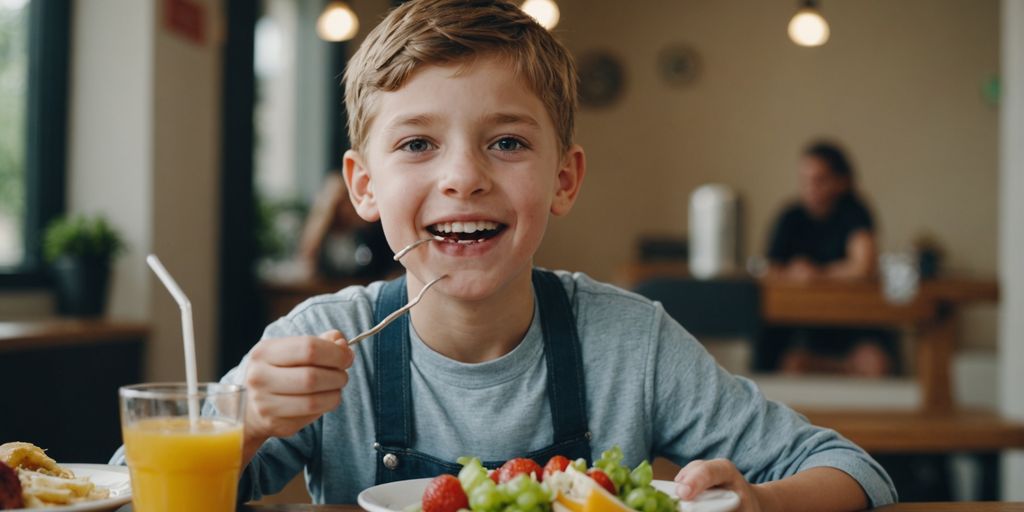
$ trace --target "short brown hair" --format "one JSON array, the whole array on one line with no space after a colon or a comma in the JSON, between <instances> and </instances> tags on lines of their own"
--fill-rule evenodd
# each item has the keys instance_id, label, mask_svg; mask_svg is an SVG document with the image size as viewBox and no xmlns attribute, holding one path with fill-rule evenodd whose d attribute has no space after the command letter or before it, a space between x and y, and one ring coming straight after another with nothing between
<instances>
[{"instance_id":1,"label":"short brown hair","mask_svg":"<svg viewBox=\"0 0 1024 512\"><path fill-rule=\"evenodd\" d=\"M370 32L347 66L344 79L350 141L355 149L362 150L373 115L373 96L379 91L396 91L407 81L415 69L424 64L447 64L483 55L495 55L508 61L543 103L554 124L562 151L566 150L573 142L574 120L577 104L577 76L574 62L568 50L532 18L511 2L500 0L411 0L392 10L384 20Z\"/></svg>"}]
</instances>

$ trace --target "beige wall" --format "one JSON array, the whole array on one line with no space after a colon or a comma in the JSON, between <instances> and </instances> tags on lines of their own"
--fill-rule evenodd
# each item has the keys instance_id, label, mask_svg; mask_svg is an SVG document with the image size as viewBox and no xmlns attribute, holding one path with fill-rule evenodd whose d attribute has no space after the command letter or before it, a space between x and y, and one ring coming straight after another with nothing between
<instances>
[{"instance_id":1,"label":"beige wall","mask_svg":"<svg viewBox=\"0 0 1024 512\"><path fill-rule=\"evenodd\" d=\"M133 0L92 0L76 2L73 9L72 50L69 91L69 129L67 171L67 195L69 213L104 214L126 239L127 251L115 264L108 311L111 317L144 320L149 316L148 277L143 260L152 244L150 195L152 170L152 87L154 2Z\"/></svg>"},{"instance_id":2,"label":"beige wall","mask_svg":"<svg viewBox=\"0 0 1024 512\"><path fill-rule=\"evenodd\" d=\"M221 161L220 157L222 41L221 0L201 0L194 2L204 9L207 24L204 44L198 44L171 32L158 19L154 35L153 116L153 249L189 296L193 306L199 376L205 379L216 378L218 334ZM182 355L180 314L177 306L164 288L154 281L150 296L153 306L152 319L154 331L149 358L150 375L157 380L183 380L184 368Z\"/></svg>"},{"instance_id":3,"label":"beige wall","mask_svg":"<svg viewBox=\"0 0 1024 512\"><path fill-rule=\"evenodd\" d=\"M556 31L576 55L603 48L618 56L624 66L627 85L622 99L607 109L582 109L576 136L588 153L589 173L578 207L567 219L555 220L537 260L544 266L582 270L602 279L613 279L617 266L633 258L637 236L652 233L683 235L687 225L687 197L696 186L712 181L727 183L740 191L745 202L745 243L748 254L763 251L773 217L795 192L795 163L799 150L812 136L833 136L848 146L881 229L881 249L905 248L916 234L929 230L948 248L950 266L990 276L996 272L997 109L984 103L980 90L984 79L999 69L997 0L866 0L825 2L824 11L832 27L832 39L826 46L810 50L790 43L785 30L797 2L720 0L648 0L642 2L559 0L563 18ZM656 56L661 47L678 41L694 46L704 65L697 83L685 88L670 88L657 75ZM990 308L969 316L966 337L974 344L995 345L995 314Z\"/></svg>"},{"instance_id":4,"label":"beige wall","mask_svg":"<svg viewBox=\"0 0 1024 512\"><path fill-rule=\"evenodd\" d=\"M200 378L213 379L216 365L219 224L221 37L220 0L199 0L207 17L206 44L198 45L168 32L162 21L162 4L157 0L79 0L74 7L68 183L69 211L105 214L125 235L130 249L116 264L109 316L147 321L152 329L147 350L146 380L153 381L183 380L180 315L176 305L144 264L144 257L152 251L159 256L192 300Z\"/></svg>"}]
</instances>

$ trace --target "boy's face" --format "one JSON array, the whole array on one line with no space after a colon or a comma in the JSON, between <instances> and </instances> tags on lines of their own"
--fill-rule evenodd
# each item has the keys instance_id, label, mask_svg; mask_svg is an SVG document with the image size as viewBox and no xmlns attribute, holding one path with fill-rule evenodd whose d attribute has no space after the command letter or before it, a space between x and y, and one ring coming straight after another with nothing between
<instances>
[{"instance_id":1,"label":"boy's face","mask_svg":"<svg viewBox=\"0 0 1024 512\"><path fill-rule=\"evenodd\" d=\"M367 221L381 220L391 248L396 251L421 238L443 239L416 249L402 260L410 272L421 283L443 274L450 275L434 288L447 295L466 300L485 299L513 283L529 282L533 256L542 241L549 214L564 215L569 211L577 195L584 173L584 155L578 145L560 152L555 128L541 100L518 78L504 61L496 58L478 58L467 63L423 66L398 91L377 93L374 115L362 153L348 152L345 159L345 178L358 213Z\"/></svg>"}]
</instances>

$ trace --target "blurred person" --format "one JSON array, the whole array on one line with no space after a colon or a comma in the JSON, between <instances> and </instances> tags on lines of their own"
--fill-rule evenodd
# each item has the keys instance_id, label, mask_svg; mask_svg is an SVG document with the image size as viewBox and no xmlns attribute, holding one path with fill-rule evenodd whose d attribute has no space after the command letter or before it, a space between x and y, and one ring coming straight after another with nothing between
<instances>
[{"instance_id":1,"label":"blurred person","mask_svg":"<svg viewBox=\"0 0 1024 512\"><path fill-rule=\"evenodd\" d=\"M800 282L865 280L875 277L877 256L874 221L868 208L857 192L853 167L843 150L834 143L818 140L805 149L798 165L799 199L781 213L773 230L767 256L770 263L765 278ZM891 334L885 331L854 329L806 329L776 328L768 330L758 349L755 364L758 371L780 370L785 373L835 373L879 377L894 373L897 361L894 341Z\"/></svg>"},{"instance_id":2,"label":"blurred person","mask_svg":"<svg viewBox=\"0 0 1024 512\"><path fill-rule=\"evenodd\" d=\"M853 168L842 150L830 142L816 142L805 150L799 164L799 200L781 214L775 226L768 251L769 276L804 281L820 278L846 280L866 279L875 276L877 255L873 220L869 210L856 192Z\"/></svg>"},{"instance_id":3,"label":"blurred person","mask_svg":"<svg viewBox=\"0 0 1024 512\"><path fill-rule=\"evenodd\" d=\"M311 278L315 276L334 278L354 277L379 278L388 275L399 266L392 260L393 254L388 246L380 222L367 222L360 218L348 197L348 190L338 170L327 174L304 225L296 257L303 270L304 277Z\"/></svg>"}]
</instances>

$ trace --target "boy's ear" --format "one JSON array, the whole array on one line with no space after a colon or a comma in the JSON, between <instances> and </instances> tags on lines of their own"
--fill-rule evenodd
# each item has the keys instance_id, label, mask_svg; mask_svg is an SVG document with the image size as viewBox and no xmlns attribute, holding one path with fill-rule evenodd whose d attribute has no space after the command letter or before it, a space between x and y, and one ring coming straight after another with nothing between
<instances>
[{"instance_id":1,"label":"boy's ear","mask_svg":"<svg viewBox=\"0 0 1024 512\"><path fill-rule=\"evenodd\" d=\"M551 209L552 214L558 216L566 215L571 209L579 193L584 177L586 169L585 153L580 145L574 145L569 148L564 156L557 175L555 196L552 202Z\"/></svg>"},{"instance_id":2,"label":"boy's ear","mask_svg":"<svg viewBox=\"0 0 1024 512\"><path fill-rule=\"evenodd\" d=\"M381 219L373 191L371 176L362 157L357 151L350 149L345 152L343 160L343 177L352 203L359 216L367 222L374 222Z\"/></svg>"}]
</instances>

